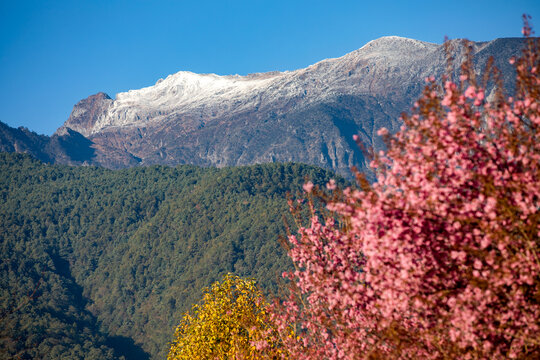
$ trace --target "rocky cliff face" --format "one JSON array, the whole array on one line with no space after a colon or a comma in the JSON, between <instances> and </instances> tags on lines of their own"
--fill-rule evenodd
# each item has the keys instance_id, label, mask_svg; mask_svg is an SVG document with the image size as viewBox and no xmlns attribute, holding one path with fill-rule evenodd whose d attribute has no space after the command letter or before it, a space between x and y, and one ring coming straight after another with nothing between
<instances>
[{"instance_id":1,"label":"rocky cliff face","mask_svg":"<svg viewBox=\"0 0 540 360\"><path fill-rule=\"evenodd\" d=\"M228 76L179 72L159 81L153 86L118 94L114 100L101 92L77 103L69 119L55 134L62 137L68 130L79 133L91 141L93 151L85 161L94 164L114 168L151 164L164 164L173 165L187 163L208 166L225 166L280 161L299 161L332 169L347 176L352 165L366 170L366 161L351 137L357 133L366 145L381 149L384 145L375 133L381 126L395 132L400 125L399 114L409 110L424 86L424 78L434 74L438 79L446 72L447 56L443 46L399 37L385 37L370 42L361 48L340 58L324 60L306 68L294 71ZM505 88L511 88L513 71L508 62L509 57L518 55L523 44L523 39L499 39L489 42L471 44L476 60L476 70L480 73L489 57L494 56L498 67L503 71ZM450 53L454 59L453 72L457 73L464 55L464 47L455 40Z\"/></svg>"},{"instance_id":2,"label":"rocky cliff face","mask_svg":"<svg viewBox=\"0 0 540 360\"><path fill-rule=\"evenodd\" d=\"M106 94L102 92L91 96L78 102L74 107L70 116L63 126L56 131L56 134L65 134L68 128L76 131L85 136L89 135L94 127L97 119L106 114L107 110L114 101Z\"/></svg>"}]
</instances>

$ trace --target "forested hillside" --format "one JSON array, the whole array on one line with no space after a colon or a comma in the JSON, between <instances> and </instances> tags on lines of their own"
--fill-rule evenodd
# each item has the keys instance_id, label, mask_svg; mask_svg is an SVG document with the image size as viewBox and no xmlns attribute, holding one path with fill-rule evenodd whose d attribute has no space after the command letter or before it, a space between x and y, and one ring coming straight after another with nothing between
<instances>
[{"instance_id":1,"label":"forested hillside","mask_svg":"<svg viewBox=\"0 0 540 360\"><path fill-rule=\"evenodd\" d=\"M0 357L26 359L47 357L53 359L164 358L175 327L185 310L201 297L201 290L228 272L255 278L266 291L276 291L278 274L289 266L289 260L276 239L285 232L282 216L287 214L286 192L297 193L307 177L320 184L326 183L334 174L315 167L297 164L271 164L234 168L201 168L189 165L174 167L154 166L115 171L94 167L74 167L44 164L26 155L1 153L0 161Z\"/></svg>"}]
</instances>

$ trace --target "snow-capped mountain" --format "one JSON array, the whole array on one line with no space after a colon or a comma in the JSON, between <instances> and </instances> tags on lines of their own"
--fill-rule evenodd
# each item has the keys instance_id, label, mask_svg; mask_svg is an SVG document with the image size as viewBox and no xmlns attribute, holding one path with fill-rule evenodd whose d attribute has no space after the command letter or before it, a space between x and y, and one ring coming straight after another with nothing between
<instances>
[{"instance_id":1,"label":"snow-capped mountain","mask_svg":"<svg viewBox=\"0 0 540 360\"><path fill-rule=\"evenodd\" d=\"M382 125L394 132L400 126L399 114L410 109L424 85L424 78L431 75L441 78L446 71L448 57L443 46L410 39L391 36L372 41L357 50L339 58L323 60L306 68L293 71L221 76L213 74L198 74L182 71L159 80L152 86L117 94L114 100L104 93L96 94L76 104L70 117L54 136L63 137L78 132L91 141L91 156L85 162L115 168L146 164L174 164L188 163L200 165L225 166L277 161L298 161L331 168L347 176L352 165L365 169L366 161L352 139L352 134L358 134L367 145L380 149L384 145L375 133ZM512 69L507 62L510 57L518 55L523 44L523 39L499 39L488 42L473 43L472 48L479 73L490 56L494 56L497 65L505 75L506 87L512 87ZM457 40L452 42L450 54L454 59L453 70L456 74L465 52L462 43Z\"/></svg>"},{"instance_id":2,"label":"snow-capped mountain","mask_svg":"<svg viewBox=\"0 0 540 360\"><path fill-rule=\"evenodd\" d=\"M372 81L365 81L368 77L373 79L376 72L394 71L405 62L420 65L421 60L431 55L439 49L438 45L397 37L386 37L371 42L360 49L341 58L324 60L307 68L294 71L251 74L247 76L221 76L213 74L199 74L182 71L159 80L155 85L140 89L117 94L115 101L104 101L106 107L95 119L90 129L73 124L73 120L80 116L85 116L85 111L77 107L65 126L80 132L86 137L116 127L142 127L155 123L171 120L177 120L185 116L198 115L201 124L225 116L232 116L256 109L260 111L274 108L277 103L282 103L292 99L299 99L295 107L300 107L323 102L337 94L344 95L373 94L381 92ZM409 72L412 76L426 66L422 66ZM367 76L371 70L371 76Z\"/></svg>"}]
</instances>

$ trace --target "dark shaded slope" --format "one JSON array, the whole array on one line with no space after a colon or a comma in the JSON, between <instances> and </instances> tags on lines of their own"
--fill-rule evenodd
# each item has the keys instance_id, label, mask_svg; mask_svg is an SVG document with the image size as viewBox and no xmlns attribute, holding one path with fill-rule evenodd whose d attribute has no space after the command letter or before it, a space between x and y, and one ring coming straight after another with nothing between
<instances>
[{"instance_id":1,"label":"dark shaded slope","mask_svg":"<svg viewBox=\"0 0 540 360\"><path fill-rule=\"evenodd\" d=\"M55 158L50 156L45 150L45 148L49 142L49 137L44 135L40 135L27 129L22 127L18 128L13 128L2 122L0 122L0 152L8 152L27 153L44 162L53 162Z\"/></svg>"},{"instance_id":2,"label":"dark shaded slope","mask_svg":"<svg viewBox=\"0 0 540 360\"><path fill-rule=\"evenodd\" d=\"M0 151L5 152L26 153L41 161L48 163L57 163L73 165L78 165L89 164L95 162L95 152L94 143L79 133L70 129L66 129L60 134L55 134L51 137L44 135L40 135L25 128L12 128L0 121Z\"/></svg>"}]
</instances>

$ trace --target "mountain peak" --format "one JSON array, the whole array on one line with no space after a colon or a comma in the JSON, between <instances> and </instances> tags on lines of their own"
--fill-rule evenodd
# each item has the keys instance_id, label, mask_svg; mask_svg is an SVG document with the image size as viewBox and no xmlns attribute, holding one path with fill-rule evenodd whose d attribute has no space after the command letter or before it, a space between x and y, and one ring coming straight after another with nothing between
<instances>
[{"instance_id":1,"label":"mountain peak","mask_svg":"<svg viewBox=\"0 0 540 360\"><path fill-rule=\"evenodd\" d=\"M423 50L436 49L441 45L403 37L395 36L384 36L377 39L371 41L366 44L353 53L370 52L401 52L403 51L412 52L416 50Z\"/></svg>"}]
</instances>

